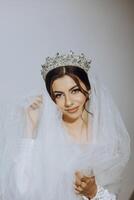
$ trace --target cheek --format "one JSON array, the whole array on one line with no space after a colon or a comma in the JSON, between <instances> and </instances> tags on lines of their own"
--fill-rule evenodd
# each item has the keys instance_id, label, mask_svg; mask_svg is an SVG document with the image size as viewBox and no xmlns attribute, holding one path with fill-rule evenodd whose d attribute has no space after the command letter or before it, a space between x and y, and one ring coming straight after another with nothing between
<instances>
[{"instance_id":1,"label":"cheek","mask_svg":"<svg viewBox=\"0 0 134 200\"><path fill-rule=\"evenodd\" d=\"M64 104L62 100L56 100L55 102L60 109L63 109Z\"/></svg>"},{"instance_id":2,"label":"cheek","mask_svg":"<svg viewBox=\"0 0 134 200\"><path fill-rule=\"evenodd\" d=\"M75 97L75 101L80 105L84 105L85 101L86 101L86 97L82 94L80 94Z\"/></svg>"}]
</instances>

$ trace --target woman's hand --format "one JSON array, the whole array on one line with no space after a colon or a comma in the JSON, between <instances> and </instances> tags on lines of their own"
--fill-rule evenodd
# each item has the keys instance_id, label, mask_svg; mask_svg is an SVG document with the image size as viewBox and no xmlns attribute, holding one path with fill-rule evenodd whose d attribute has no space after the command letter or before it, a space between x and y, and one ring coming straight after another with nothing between
<instances>
[{"instance_id":1,"label":"woman's hand","mask_svg":"<svg viewBox=\"0 0 134 200\"><path fill-rule=\"evenodd\" d=\"M38 96L37 96L30 106L27 107L25 111L26 111L27 121L27 130L28 134L31 133L29 134L33 134L33 133L37 126L39 118L39 109L43 101L42 95Z\"/></svg>"},{"instance_id":2,"label":"woman's hand","mask_svg":"<svg viewBox=\"0 0 134 200\"><path fill-rule=\"evenodd\" d=\"M95 176L90 176L92 177L83 175L78 171L75 174L75 190L76 194L83 195L90 199L94 197L96 195L97 191L97 187L95 179Z\"/></svg>"}]
</instances>

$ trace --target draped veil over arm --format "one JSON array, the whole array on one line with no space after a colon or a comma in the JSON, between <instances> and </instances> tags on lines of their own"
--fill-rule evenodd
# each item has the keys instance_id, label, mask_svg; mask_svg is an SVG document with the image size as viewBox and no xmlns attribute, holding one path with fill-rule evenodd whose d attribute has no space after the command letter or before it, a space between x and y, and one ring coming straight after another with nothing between
<instances>
[{"instance_id":1,"label":"draped veil over arm","mask_svg":"<svg viewBox=\"0 0 134 200\"><path fill-rule=\"evenodd\" d=\"M99 185L111 193L116 195L119 191L122 172L129 158L130 150L130 141L129 136L120 114L110 95L108 89L99 80L92 69L88 71L88 76L91 86L91 97L88 110L93 113L92 124L92 133L93 137L91 143L84 146L84 147L70 140L65 130L62 125L62 116L56 105L49 96L45 86L45 83L42 89L43 103L40 110L40 118L36 133L36 137L31 137L27 134L25 109L33 99L35 95L23 99L15 105L2 106L0 114L1 123L0 138L0 199L5 200L56 200L78 200L82 198L74 192L74 172L80 170L84 171L93 170L96 178L97 184Z\"/></svg>"}]
</instances>

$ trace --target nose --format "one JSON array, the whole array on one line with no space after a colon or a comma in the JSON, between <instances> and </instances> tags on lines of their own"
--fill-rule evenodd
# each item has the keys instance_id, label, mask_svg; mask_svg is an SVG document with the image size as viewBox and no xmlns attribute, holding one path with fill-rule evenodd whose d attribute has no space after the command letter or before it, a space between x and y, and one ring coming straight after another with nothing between
<instances>
[{"instance_id":1,"label":"nose","mask_svg":"<svg viewBox=\"0 0 134 200\"><path fill-rule=\"evenodd\" d=\"M72 106L72 100L69 95L66 95L65 98L65 107L69 107Z\"/></svg>"}]
</instances>

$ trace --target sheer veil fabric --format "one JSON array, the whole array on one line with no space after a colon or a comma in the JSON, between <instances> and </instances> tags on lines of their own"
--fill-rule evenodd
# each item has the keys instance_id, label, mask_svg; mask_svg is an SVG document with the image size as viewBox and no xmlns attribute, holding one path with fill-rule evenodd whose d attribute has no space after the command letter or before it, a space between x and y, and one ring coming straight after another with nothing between
<instances>
[{"instance_id":1,"label":"sheer veil fabric","mask_svg":"<svg viewBox=\"0 0 134 200\"><path fill-rule=\"evenodd\" d=\"M89 143L85 144L75 142L67 132L62 123L62 115L55 104L51 99L46 89L45 84L42 89L43 103L40 109L40 115L38 127L36 131L36 137L33 138L28 136L26 132L26 122L25 109L33 99L35 95L23 98L15 105L1 106L0 119L1 117L0 144L0 200L55 200L78 200L82 198L74 193L74 174L77 170L90 175L90 171L93 170L97 183L112 192L116 194L118 193L123 170L129 158L130 150L130 141L129 136L120 114L110 95L108 90L98 78L93 69L89 69L88 75L91 86L91 96L88 109L94 115L89 116L92 129L88 132L93 136Z\"/></svg>"}]
</instances>

